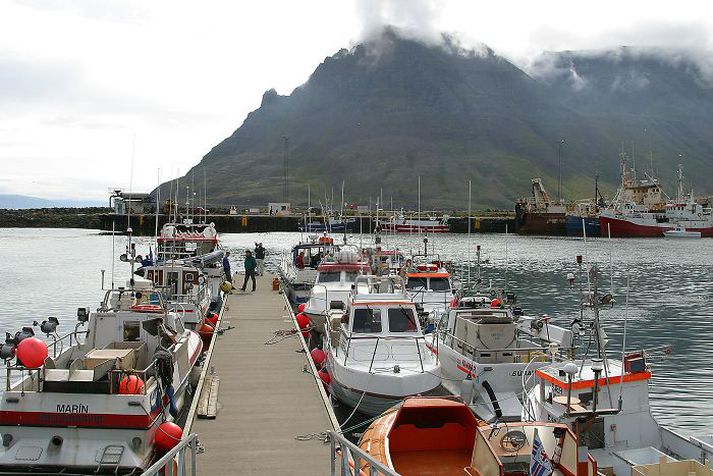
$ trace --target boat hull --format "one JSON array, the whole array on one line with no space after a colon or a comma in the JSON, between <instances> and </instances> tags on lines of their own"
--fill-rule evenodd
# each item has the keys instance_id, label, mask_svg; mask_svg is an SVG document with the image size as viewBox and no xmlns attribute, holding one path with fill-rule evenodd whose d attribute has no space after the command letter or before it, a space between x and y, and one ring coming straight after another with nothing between
<instances>
[{"instance_id":1,"label":"boat hull","mask_svg":"<svg viewBox=\"0 0 713 476\"><path fill-rule=\"evenodd\" d=\"M567 215L565 224L567 236L574 237L583 237L583 230L586 231L586 237L599 237L601 233L600 228L600 222L598 217ZM584 228L582 222L584 219Z\"/></svg>"}]
</instances>

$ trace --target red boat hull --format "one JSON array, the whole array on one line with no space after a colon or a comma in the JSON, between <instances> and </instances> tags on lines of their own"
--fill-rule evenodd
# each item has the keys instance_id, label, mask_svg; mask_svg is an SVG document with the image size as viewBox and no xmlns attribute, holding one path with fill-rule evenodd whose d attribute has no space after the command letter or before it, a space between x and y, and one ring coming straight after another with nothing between
<instances>
[{"instance_id":1,"label":"red boat hull","mask_svg":"<svg viewBox=\"0 0 713 476\"><path fill-rule=\"evenodd\" d=\"M664 237L663 232L676 228L670 224L666 223L655 225L644 225L635 223L628 220L612 217L608 217L603 215L599 217L600 223L600 232L602 237L607 237L610 229L612 237ZM705 228L686 228L687 231L700 232L702 237L713 237L713 227Z\"/></svg>"}]
</instances>

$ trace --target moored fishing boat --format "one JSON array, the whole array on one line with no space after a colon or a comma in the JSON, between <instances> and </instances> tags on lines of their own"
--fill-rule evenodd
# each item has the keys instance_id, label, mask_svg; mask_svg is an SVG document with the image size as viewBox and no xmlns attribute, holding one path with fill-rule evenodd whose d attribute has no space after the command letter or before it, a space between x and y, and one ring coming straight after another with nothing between
<instances>
[{"instance_id":1,"label":"moored fishing boat","mask_svg":"<svg viewBox=\"0 0 713 476\"><path fill-rule=\"evenodd\" d=\"M428 324L433 324L440 319L440 315L449 308L455 292L452 280L452 276L448 266L437 254L426 254L422 255L414 255L406 261L401 273L406 278L406 289L410 298L421 310Z\"/></svg>"},{"instance_id":2,"label":"moored fishing boat","mask_svg":"<svg viewBox=\"0 0 713 476\"><path fill-rule=\"evenodd\" d=\"M664 238L681 238L688 239L692 238L694 239L703 237L701 231L691 231L682 226L677 226L676 228L663 232Z\"/></svg>"},{"instance_id":3,"label":"moored fishing boat","mask_svg":"<svg viewBox=\"0 0 713 476\"><path fill-rule=\"evenodd\" d=\"M575 340L572 331L552 324L548 316L525 317L519 309L512 309L501 305L501 299L484 296L469 296L459 300L457 306L444 315L435 332L426 336L429 349L438 356L443 376L448 378L444 385L456 394L461 394L482 421L519 421L522 414L522 386L523 376L531 375L536 369L544 366L555 359L560 350L571 350Z\"/></svg>"},{"instance_id":4,"label":"moored fishing boat","mask_svg":"<svg viewBox=\"0 0 713 476\"><path fill-rule=\"evenodd\" d=\"M388 218L378 220L378 226L383 232L400 233L446 233L450 231L450 227L448 223L449 216L445 215L439 218L435 216L429 216L425 218L408 218L402 213L398 215L394 215Z\"/></svg>"},{"instance_id":5,"label":"moored fishing boat","mask_svg":"<svg viewBox=\"0 0 713 476\"><path fill-rule=\"evenodd\" d=\"M590 454L578 452L578 439L566 425L548 422L525 422L488 425L478 421L462 401L436 397L412 397L375 420L363 434L359 444L361 450L380 463L405 476L429 475L486 476L544 475L593 476L597 474L597 462ZM365 474L371 469L365 462L359 469Z\"/></svg>"},{"instance_id":6,"label":"moored fishing boat","mask_svg":"<svg viewBox=\"0 0 713 476\"><path fill-rule=\"evenodd\" d=\"M328 324L330 332L324 334L324 348L330 381L329 387L335 398L364 414L376 416L407 396L426 393L435 389L440 385L439 367L435 359L427 349L414 304L406 296L401 279L393 276L389 277L364 276L357 278L354 289L349 298L347 308L341 316L334 316Z\"/></svg>"},{"instance_id":7,"label":"moored fishing boat","mask_svg":"<svg viewBox=\"0 0 713 476\"><path fill-rule=\"evenodd\" d=\"M3 356L7 364L8 379L0 407L3 450L0 454L0 471L14 474L26 472L48 474L137 474L147 467L156 454L155 444L185 408L197 374L193 369L199 362L202 346L200 335L184 328L179 316L168 311L160 293L152 289L150 282L139 278L130 282L129 286L108 291L99 309L92 313L80 308L76 329L60 338L52 338L49 354L27 330L17 334L3 345ZM46 328L43 322L42 329L49 338L56 335L56 328ZM23 351L29 341L35 345L33 355Z\"/></svg>"},{"instance_id":8,"label":"moored fishing boat","mask_svg":"<svg viewBox=\"0 0 713 476\"><path fill-rule=\"evenodd\" d=\"M359 276L370 274L369 264L360 260L360 254L356 248L342 248L342 249L334 254L332 259L322 261L317 268L317 276L306 305L303 312L309 317L315 331L319 333L324 332L324 325L331 313L343 313L346 308L348 298Z\"/></svg>"},{"instance_id":9,"label":"moored fishing boat","mask_svg":"<svg viewBox=\"0 0 713 476\"><path fill-rule=\"evenodd\" d=\"M318 274L317 269L324 257L333 255L341 248L325 233L322 237L312 236L308 242L301 242L292 248L289 254L283 255L278 271L289 299L292 304L306 303Z\"/></svg>"}]
</instances>

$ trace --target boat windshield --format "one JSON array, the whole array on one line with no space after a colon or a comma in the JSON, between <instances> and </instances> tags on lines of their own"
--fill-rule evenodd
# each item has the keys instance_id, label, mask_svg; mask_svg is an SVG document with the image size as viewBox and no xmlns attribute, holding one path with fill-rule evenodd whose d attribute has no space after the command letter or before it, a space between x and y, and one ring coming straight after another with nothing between
<instances>
[{"instance_id":1,"label":"boat windshield","mask_svg":"<svg viewBox=\"0 0 713 476\"><path fill-rule=\"evenodd\" d=\"M430 278L430 289L434 291L450 291L450 284L447 278Z\"/></svg>"},{"instance_id":2,"label":"boat windshield","mask_svg":"<svg viewBox=\"0 0 713 476\"><path fill-rule=\"evenodd\" d=\"M417 326L413 310L409 308L400 307L398 308L392 308L388 310L389 332L413 332L417 331Z\"/></svg>"},{"instance_id":3,"label":"boat windshield","mask_svg":"<svg viewBox=\"0 0 713 476\"><path fill-rule=\"evenodd\" d=\"M320 272L318 282L321 283L328 283L339 282L341 275L341 271L330 271L326 272Z\"/></svg>"},{"instance_id":4,"label":"boat windshield","mask_svg":"<svg viewBox=\"0 0 713 476\"><path fill-rule=\"evenodd\" d=\"M407 286L406 286L408 290L425 289L427 286L427 279L425 278L410 278L412 277L408 278Z\"/></svg>"},{"instance_id":5,"label":"boat windshield","mask_svg":"<svg viewBox=\"0 0 713 476\"><path fill-rule=\"evenodd\" d=\"M354 309L354 318L352 332L357 333L379 333L382 331L381 316L381 309L362 308Z\"/></svg>"}]
</instances>

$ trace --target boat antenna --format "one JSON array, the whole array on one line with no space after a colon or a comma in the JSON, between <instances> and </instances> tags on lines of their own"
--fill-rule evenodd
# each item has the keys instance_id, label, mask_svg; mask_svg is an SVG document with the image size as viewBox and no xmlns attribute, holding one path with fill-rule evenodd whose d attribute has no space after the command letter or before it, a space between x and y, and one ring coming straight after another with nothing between
<instances>
[{"instance_id":1,"label":"boat antenna","mask_svg":"<svg viewBox=\"0 0 713 476\"><path fill-rule=\"evenodd\" d=\"M111 268L111 289L115 288L114 274L115 266L115 252L116 254L115 247L115 220L112 220L112 239Z\"/></svg>"},{"instance_id":2,"label":"boat antenna","mask_svg":"<svg viewBox=\"0 0 713 476\"><path fill-rule=\"evenodd\" d=\"M626 344L627 333L628 311L630 291L630 274L628 269L627 271L627 275L625 299L624 320L622 346L621 369L621 374L619 383L620 387L620 391L618 401L618 407L621 412L623 404L623 389L625 366Z\"/></svg>"},{"instance_id":3,"label":"boat antenna","mask_svg":"<svg viewBox=\"0 0 713 476\"><path fill-rule=\"evenodd\" d=\"M340 215L340 221L342 222L343 228L343 241L346 245L347 239L346 221L344 215L344 187L345 183L342 179L341 190Z\"/></svg>"},{"instance_id":4,"label":"boat antenna","mask_svg":"<svg viewBox=\"0 0 713 476\"><path fill-rule=\"evenodd\" d=\"M613 244L611 238L611 230L610 223L607 223L607 227L609 247L609 257L610 279L610 292L612 296L614 295L613 276L614 272L613 267L612 257L613 249Z\"/></svg>"},{"instance_id":5,"label":"boat antenna","mask_svg":"<svg viewBox=\"0 0 713 476\"><path fill-rule=\"evenodd\" d=\"M158 183L156 201L156 209L155 228L156 250L158 250L158 241L157 243L158 235L159 209L160 207L160 182L161 170L162 169L158 168L157 173L157 181Z\"/></svg>"},{"instance_id":6,"label":"boat antenna","mask_svg":"<svg viewBox=\"0 0 713 476\"><path fill-rule=\"evenodd\" d=\"M472 180L469 180L468 185L469 185L468 190L468 244L467 248L468 254L467 282L467 286L470 290L471 282L471 270L472 254L471 231L471 219L472 187Z\"/></svg>"},{"instance_id":7,"label":"boat antenna","mask_svg":"<svg viewBox=\"0 0 713 476\"><path fill-rule=\"evenodd\" d=\"M308 182L307 186L308 190L307 205L307 217L308 221L304 223L306 223L307 233L311 232L311 186Z\"/></svg>"},{"instance_id":8,"label":"boat antenna","mask_svg":"<svg viewBox=\"0 0 713 476\"><path fill-rule=\"evenodd\" d=\"M417 195L418 209L418 222L417 220L418 226L417 224L419 233L420 232L422 231L421 224L421 177L419 174L418 179Z\"/></svg>"},{"instance_id":9,"label":"boat antenna","mask_svg":"<svg viewBox=\"0 0 713 476\"><path fill-rule=\"evenodd\" d=\"M508 246L509 234L508 225L506 222L505 227L505 289L507 290L509 287L509 265Z\"/></svg>"},{"instance_id":10,"label":"boat antenna","mask_svg":"<svg viewBox=\"0 0 713 476\"><path fill-rule=\"evenodd\" d=\"M203 196L204 208L203 212L204 218L203 222L207 225L207 185L205 167L203 167L203 171L204 191Z\"/></svg>"}]
</instances>

